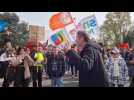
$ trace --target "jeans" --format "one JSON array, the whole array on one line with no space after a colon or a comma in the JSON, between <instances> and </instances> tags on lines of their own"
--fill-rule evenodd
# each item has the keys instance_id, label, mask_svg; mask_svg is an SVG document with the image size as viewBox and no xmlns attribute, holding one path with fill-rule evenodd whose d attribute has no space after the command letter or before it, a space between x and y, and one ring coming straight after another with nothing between
<instances>
[{"instance_id":1,"label":"jeans","mask_svg":"<svg viewBox=\"0 0 134 100\"><path fill-rule=\"evenodd\" d=\"M33 66L33 71L32 69L33 73L32 71L33 74L32 75L33 83L33 87L37 87L37 80L38 82L38 87L42 87L42 74L43 70L40 68L35 67L37 66Z\"/></svg>"},{"instance_id":2,"label":"jeans","mask_svg":"<svg viewBox=\"0 0 134 100\"><path fill-rule=\"evenodd\" d=\"M66 65L65 70L69 72L70 68L70 66L68 62L66 62Z\"/></svg>"},{"instance_id":3,"label":"jeans","mask_svg":"<svg viewBox=\"0 0 134 100\"><path fill-rule=\"evenodd\" d=\"M60 76L60 78L52 78L51 83L52 81L51 85L52 83L52 87L63 87L63 80Z\"/></svg>"},{"instance_id":4,"label":"jeans","mask_svg":"<svg viewBox=\"0 0 134 100\"><path fill-rule=\"evenodd\" d=\"M75 74L77 77L77 67L72 65L71 66L71 72L73 76Z\"/></svg>"},{"instance_id":5,"label":"jeans","mask_svg":"<svg viewBox=\"0 0 134 100\"><path fill-rule=\"evenodd\" d=\"M4 80L2 86L3 87L8 87L9 85L9 80L7 78L6 74L8 66L8 62L1 62L1 66L3 67L3 72Z\"/></svg>"},{"instance_id":6,"label":"jeans","mask_svg":"<svg viewBox=\"0 0 134 100\"><path fill-rule=\"evenodd\" d=\"M134 87L134 76L133 78L132 76L131 81L130 87Z\"/></svg>"}]
</instances>

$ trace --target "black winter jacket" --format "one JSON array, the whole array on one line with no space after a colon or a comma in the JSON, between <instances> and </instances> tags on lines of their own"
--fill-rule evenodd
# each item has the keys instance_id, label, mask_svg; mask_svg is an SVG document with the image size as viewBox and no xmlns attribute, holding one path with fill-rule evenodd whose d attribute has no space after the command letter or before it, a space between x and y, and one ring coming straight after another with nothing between
<instances>
[{"instance_id":1,"label":"black winter jacket","mask_svg":"<svg viewBox=\"0 0 134 100\"><path fill-rule=\"evenodd\" d=\"M75 61L77 61L79 72L79 86L82 87L103 87L108 86L108 84L107 77L105 72L103 63L102 58L100 54L100 50L94 45L90 43L87 43L84 48L80 53L80 55L79 55L76 53L72 51L71 50L67 52L66 56L68 56L70 58L75 59Z\"/></svg>"},{"instance_id":2,"label":"black winter jacket","mask_svg":"<svg viewBox=\"0 0 134 100\"><path fill-rule=\"evenodd\" d=\"M50 79L51 78L58 78L64 76L65 70L65 65L66 67L64 55L59 54L56 56L55 57L52 53L48 58L47 56L47 67L46 65L47 69L47 73ZM53 66L54 64L54 60L56 62L55 66Z\"/></svg>"}]
</instances>

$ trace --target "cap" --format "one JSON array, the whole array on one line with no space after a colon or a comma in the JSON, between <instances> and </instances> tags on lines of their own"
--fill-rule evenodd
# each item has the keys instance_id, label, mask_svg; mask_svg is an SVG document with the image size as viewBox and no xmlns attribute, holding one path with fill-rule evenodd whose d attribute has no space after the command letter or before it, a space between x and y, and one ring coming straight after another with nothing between
<instances>
[{"instance_id":1,"label":"cap","mask_svg":"<svg viewBox=\"0 0 134 100\"><path fill-rule=\"evenodd\" d=\"M116 54L120 53L119 49L116 47L114 48L113 48L111 52Z\"/></svg>"}]
</instances>

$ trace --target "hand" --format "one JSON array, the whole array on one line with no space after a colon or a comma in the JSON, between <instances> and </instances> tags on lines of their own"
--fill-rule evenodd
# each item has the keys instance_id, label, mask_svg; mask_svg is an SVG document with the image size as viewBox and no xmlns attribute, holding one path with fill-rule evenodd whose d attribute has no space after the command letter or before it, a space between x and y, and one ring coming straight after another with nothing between
<instances>
[{"instance_id":1,"label":"hand","mask_svg":"<svg viewBox=\"0 0 134 100\"><path fill-rule=\"evenodd\" d=\"M17 61L16 57L14 57L10 60L10 64L14 67L18 64L17 63L16 59Z\"/></svg>"},{"instance_id":2,"label":"hand","mask_svg":"<svg viewBox=\"0 0 134 100\"><path fill-rule=\"evenodd\" d=\"M79 49L79 53L80 52L84 49L80 47L77 49Z\"/></svg>"},{"instance_id":3,"label":"hand","mask_svg":"<svg viewBox=\"0 0 134 100\"><path fill-rule=\"evenodd\" d=\"M71 46L69 44L65 44L65 45L64 49L65 53L69 51L70 49L71 51Z\"/></svg>"}]
</instances>

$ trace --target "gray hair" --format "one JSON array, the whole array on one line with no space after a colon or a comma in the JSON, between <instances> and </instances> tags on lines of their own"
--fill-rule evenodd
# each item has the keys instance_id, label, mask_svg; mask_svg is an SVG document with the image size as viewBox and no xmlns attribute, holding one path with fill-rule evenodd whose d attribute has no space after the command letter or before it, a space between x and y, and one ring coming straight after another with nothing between
<instances>
[{"instance_id":1,"label":"gray hair","mask_svg":"<svg viewBox=\"0 0 134 100\"><path fill-rule=\"evenodd\" d=\"M77 34L79 37L83 37L85 41L85 42L89 42L90 40L89 35L84 31L78 31Z\"/></svg>"}]
</instances>

